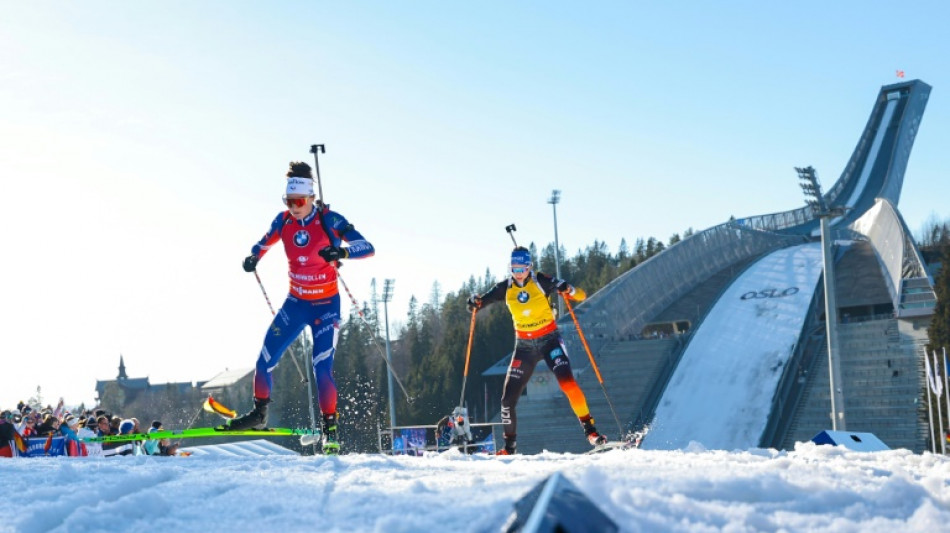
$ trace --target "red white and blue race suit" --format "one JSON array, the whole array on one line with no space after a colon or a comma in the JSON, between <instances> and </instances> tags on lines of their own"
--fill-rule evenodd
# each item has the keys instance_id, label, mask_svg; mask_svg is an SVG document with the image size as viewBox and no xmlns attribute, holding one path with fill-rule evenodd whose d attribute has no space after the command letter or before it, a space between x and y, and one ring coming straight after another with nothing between
<instances>
[{"instance_id":1,"label":"red white and blue race suit","mask_svg":"<svg viewBox=\"0 0 950 533\"><path fill-rule=\"evenodd\" d=\"M283 305L274 318L268 330L256 364L254 380L254 396L261 399L270 398L272 386L272 372L284 353L305 327L311 326L313 341L312 363L318 389L318 400L322 413L336 413L337 391L332 372L334 356L340 325L340 301L335 267L318 255L318 251L328 246L341 246L343 240L347 243L348 259L359 259L372 256L375 252L374 247L340 214L316 203L311 214L302 220L295 220L287 210L276 216L265 236L252 248L252 255L261 259L275 243L282 241L289 265L290 291Z\"/></svg>"}]
</instances>

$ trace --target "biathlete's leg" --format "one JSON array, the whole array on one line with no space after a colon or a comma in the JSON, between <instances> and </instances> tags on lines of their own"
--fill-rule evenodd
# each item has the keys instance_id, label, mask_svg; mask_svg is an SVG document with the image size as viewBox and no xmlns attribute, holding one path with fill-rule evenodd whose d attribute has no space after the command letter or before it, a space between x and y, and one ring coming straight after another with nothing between
<instances>
[{"instance_id":1,"label":"biathlete's leg","mask_svg":"<svg viewBox=\"0 0 950 533\"><path fill-rule=\"evenodd\" d=\"M554 334L547 338L541 349L545 356L544 360L555 376L559 386L567 398L574 413L580 420L589 419L590 415L585 396L575 379L566 349L559 334Z\"/></svg>"},{"instance_id":2,"label":"biathlete's leg","mask_svg":"<svg viewBox=\"0 0 950 533\"><path fill-rule=\"evenodd\" d=\"M254 396L258 399L270 399L272 384L272 371L277 365L284 353L308 323L302 307L305 303L289 295L284 304L275 316L268 330L260 353L255 366L254 385Z\"/></svg>"},{"instance_id":3,"label":"biathlete's leg","mask_svg":"<svg viewBox=\"0 0 950 533\"><path fill-rule=\"evenodd\" d=\"M228 420L224 426L228 430L262 429L266 427L268 406L272 387L272 378L271 374L285 351L306 325L308 321L297 299L289 296L280 310L274 318L265 337L264 343L256 363L254 378L254 408L241 416Z\"/></svg>"},{"instance_id":4,"label":"biathlete's leg","mask_svg":"<svg viewBox=\"0 0 950 533\"><path fill-rule=\"evenodd\" d=\"M568 355L562 339L559 334L555 333L547 340L542 348L545 355L545 361L554 374L561 389L567 398L573 411L578 418L590 443L595 445L605 443L606 439L597 432L583 392L577 383L573 373Z\"/></svg>"},{"instance_id":5,"label":"biathlete's leg","mask_svg":"<svg viewBox=\"0 0 950 533\"><path fill-rule=\"evenodd\" d=\"M323 414L335 414L337 410L337 390L333 375L333 365L336 345L338 341L340 325L340 297L337 295L330 299L312 303L313 307L313 313L316 317L311 326L313 334L313 347L312 364L318 390L318 400L320 408Z\"/></svg>"},{"instance_id":6,"label":"biathlete's leg","mask_svg":"<svg viewBox=\"0 0 950 533\"><path fill-rule=\"evenodd\" d=\"M337 390L333 376L333 362L340 329L340 297L336 294L332 299L313 302L312 317L313 346L312 363L318 391L318 401L323 417L323 435L322 444L324 453L330 455L338 454L340 450L338 434Z\"/></svg>"},{"instance_id":7,"label":"biathlete's leg","mask_svg":"<svg viewBox=\"0 0 950 533\"><path fill-rule=\"evenodd\" d=\"M506 452L510 454L515 453L516 447L517 423L516 405L542 354L536 348L535 341L518 339L515 345L515 350L507 371L501 401L501 416Z\"/></svg>"}]
</instances>

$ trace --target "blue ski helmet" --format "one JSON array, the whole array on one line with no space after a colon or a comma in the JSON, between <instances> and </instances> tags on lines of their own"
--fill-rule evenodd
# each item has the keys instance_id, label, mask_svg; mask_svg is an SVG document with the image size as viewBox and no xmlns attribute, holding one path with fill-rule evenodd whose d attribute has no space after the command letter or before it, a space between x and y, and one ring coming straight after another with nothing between
<instances>
[{"instance_id":1,"label":"blue ski helmet","mask_svg":"<svg viewBox=\"0 0 950 533\"><path fill-rule=\"evenodd\" d=\"M530 252L525 247L518 247L513 250L510 263L513 270L516 268L529 268L532 264Z\"/></svg>"}]
</instances>

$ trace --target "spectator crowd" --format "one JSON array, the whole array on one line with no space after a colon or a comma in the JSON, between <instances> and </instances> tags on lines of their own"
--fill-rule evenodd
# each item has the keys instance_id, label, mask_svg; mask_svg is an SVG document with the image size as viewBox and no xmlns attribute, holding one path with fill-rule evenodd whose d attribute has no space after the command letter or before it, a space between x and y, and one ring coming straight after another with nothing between
<instances>
[{"instance_id":1,"label":"spectator crowd","mask_svg":"<svg viewBox=\"0 0 950 533\"><path fill-rule=\"evenodd\" d=\"M177 455L178 445L166 438L111 442L107 441L98 442L88 440L100 437L145 433L136 418L124 418L108 413L102 409L84 410L74 413L63 407L65 402L61 399L56 407L49 406L42 408L19 402L16 409L3 409L0 413L0 458L35 455L100 456L136 455L153 455L168 456ZM164 430L160 421L153 421L146 432L151 433ZM54 442L63 446L62 451L51 452ZM28 449L43 448L45 453L28 453Z\"/></svg>"}]
</instances>

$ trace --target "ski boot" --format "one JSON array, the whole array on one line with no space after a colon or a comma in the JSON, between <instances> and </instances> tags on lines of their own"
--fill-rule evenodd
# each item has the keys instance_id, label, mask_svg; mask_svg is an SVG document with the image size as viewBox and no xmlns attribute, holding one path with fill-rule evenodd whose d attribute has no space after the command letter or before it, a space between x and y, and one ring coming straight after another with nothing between
<instances>
[{"instance_id":1,"label":"ski boot","mask_svg":"<svg viewBox=\"0 0 950 533\"><path fill-rule=\"evenodd\" d=\"M323 432L322 447L324 455L339 455L340 447L338 437L337 414L323 414Z\"/></svg>"},{"instance_id":2,"label":"ski boot","mask_svg":"<svg viewBox=\"0 0 950 533\"><path fill-rule=\"evenodd\" d=\"M270 398L254 398L254 408L247 413L239 417L227 421L221 428L226 431L257 429L265 429L267 420L267 406L270 402Z\"/></svg>"},{"instance_id":3,"label":"ski boot","mask_svg":"<svg viewBox=\"0 0 950 533\"><path fill-rule=\"evenodd\" d=\"M517 444L514 436L505 435L505 441L504 448L496 452L496 455L500 456L509 455L516 455Z\"/></svg>"},{"instance_id":4,"label":"ski boot","mask_svg":"<svg viewBox=\"0 0 950 533\"><path fill-rule=\"evenodd\" d=\"M607 443L607 437L598 433L594 425L594 421L590 416L580 420L589 443L593 446L599 446Z\"/></svg>"}]
</instances>

